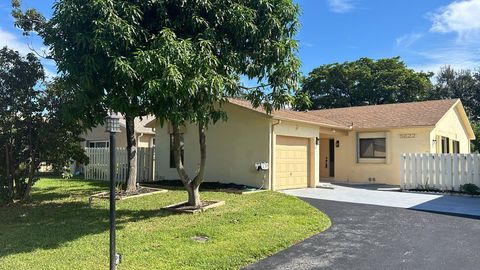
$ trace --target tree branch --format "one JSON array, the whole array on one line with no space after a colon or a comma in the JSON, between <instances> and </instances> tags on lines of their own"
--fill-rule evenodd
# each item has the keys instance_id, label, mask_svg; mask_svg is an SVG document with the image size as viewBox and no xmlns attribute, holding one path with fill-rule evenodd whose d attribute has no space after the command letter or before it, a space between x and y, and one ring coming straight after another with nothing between
<instances>
[{"instance_id":1,"label":"tree branch","mask_svg":"<svg viewBox=\"0 0 480 270\"><path fill-rule=\"evenodd\" d=\"M272 85L270 84L262 84L262 85L251 87L247 87L240 85L239 84L239 88L243 89L244 90L250 90L262 88L267 87Z\"/></svg>"}]
</instances>

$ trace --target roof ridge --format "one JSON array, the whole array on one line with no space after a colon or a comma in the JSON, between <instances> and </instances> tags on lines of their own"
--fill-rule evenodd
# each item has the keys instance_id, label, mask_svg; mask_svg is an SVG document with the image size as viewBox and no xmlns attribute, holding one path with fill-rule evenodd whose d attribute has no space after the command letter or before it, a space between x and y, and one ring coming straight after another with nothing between
<instances>
[{"instance_id":1,"label":"roof ridge","mask_svg":"<svg viewBox=\"0 0 480 270\"><path fill-rule=\"evenodd\" d=\"M377 107L394 106L399 106L411 104L427 103L436 102L457 101L461 99L459 98L450 98L446 99L443 99L427 100L408 102L391 103L383 104L376 104L355 106L341 107L336 108L320 109L316 109L305 111L308 112L313 112L329 110L339 110L346 109L367 108Z\"/></svg>"},{"instance_id":2,"label":"roof ridge","mask_svg":"<svg viewBox=\"0 0 480 270\"><path fill-rule=\"evenodd\" d=\"M281 119L302 122L310 123L311 124L342 129L348 129L348 126L344 125L341 123L324 117L311 115L303 111L288 110L283 108L276 110L274 110L269 114L261 107L254 108L249 101L245 99L233 98L228 98L229 103L267 115L271 115L273 117Z\"/></svg>"}]
</instances>

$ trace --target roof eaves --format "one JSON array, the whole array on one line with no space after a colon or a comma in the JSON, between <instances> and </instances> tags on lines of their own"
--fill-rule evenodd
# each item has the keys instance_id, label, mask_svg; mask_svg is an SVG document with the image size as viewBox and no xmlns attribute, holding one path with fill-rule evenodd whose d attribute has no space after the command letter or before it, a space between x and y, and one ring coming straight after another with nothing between
<instances>
[{"instance_id":1,"label":"roof eaves","mask_svg":"<svg viewBox=\"0 0 480 270\"><path fill-rule=\"evenodd\" d=\"M144 127L151 128L155 128L155 127L157 120L156 118L155 118L151 120L144 125ZM154 133L153 131L152 133Z\"/></svg>"},{"instance_id":2,"label":"roof eaves","mask_svg":"<svg viewBox=\"0 0 480 270\"><path fill-rule=\"evenodd\" d=\"M363 128L359 128L353 127L352 130L357 131L372 130L376 130L395 129L399 129L418 128L433 128L436 126L434 125L410 125L406 126L391 126L377 127Z\"/></svg>"},{"instance_id":3,"label":"roof eaves","mask_svg":"<svg viewBox=\"0 0 480 270\"><path fill-rule=\"evenodd\" d=\"M474 140L476 137L467 115L462 103L460 99L457 99L457 102L449 109L455 109L453 108L458 107L461 111L461 116L463 124L467 129L467 130L469 137L470 140Z\"/></svg>"},{"instance_id":4,"label":"roof eaves","mask_svg":"<svg viewBox=\"0 0 480 270\"><path fill-rule=\"evenodd\" d=\"M301 120L292 118L285 117L273 116L274 120L275 119L286 121L298 122L302 123L309 124L322 127L332 128L346 130L352 130L348 127L338 125L334 125L323 123L309 121L305 120Z\"/></svg>"},{"instance_id":5,"label":"roof eaves","mask_svg":"<svg viewBox=\"0 0 480 270\"><path fill-rule=\"evenodd\" d=\"M271 114L269 114L265 112L259 111L254 108L250 108L242 105L240 104L230 102L225 104L230 104L240 108L240 109L244 109L242 110L253 112L265 117L271 118L274 116Z\"/></svg>"}]
</instances>

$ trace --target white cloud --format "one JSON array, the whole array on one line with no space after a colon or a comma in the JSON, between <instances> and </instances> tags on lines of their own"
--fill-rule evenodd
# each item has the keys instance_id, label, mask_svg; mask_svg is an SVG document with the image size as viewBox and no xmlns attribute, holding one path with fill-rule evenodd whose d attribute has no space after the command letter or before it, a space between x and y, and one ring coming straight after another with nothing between
<instances>
[{"instance_id":1,"label":"white cloud","mask_svg":"<svg viewBox=\"0 0 480 270\"><path fill-rule=\"evenodd\" d=\"M328 0L328 4L330 8L331 11L337 13L346 13L351 11L355 9L355 7L351 0Z\"/></svg>"},{"instance_id":2,"label":"white cloud","mask_svg":"<svg viewBox=\"0 0 480 270\"><path fill-rule=\"evenodd\" d=\"M432 23L428 31L424 32L407 34L396 39L396 46L406 58L411 58L408 65L417 70L437 72L442 66L449 65L456 69L475 69L480 68L480 0L459 0L442 7L431 13L427 14Z\"/></svg>"},{"instance_id":3,"label":"white cloud","mask_svg":"<svg viewBox=\"0 0 480 270\"><path fill-rule=\"evenodd\" d=\"M311 48L311 47L315 47L315 44L307 42L301 42L300 45L303 46Z\"/></svg>"},{"instance_id":4,"label":"white cloud","mask_svg":"<svg viewBox=\"0 0 480 270\"><path fill-rule=\"evenodd\" d=\"M407 48L409 47L424 36L424 34L420 33L409 33L411 34L406 34L400 37L396 38L396 46L399 47Z\"/></svg>"},{"instance_id":5,"label":"white cloud","mask_svg":"<svg viewBox=\"0 0 480 270\"><path fill-rule=\"evenodd\" d=\"M421 63L412 65L413 68L417 70L430 71L438 71L442 66L449 65L456 69L474 69L480 67L480 51L479 47L474 47L468 44L464 45L453 44L449 46L438 47L416 52L417 56L422 59Z\"/></svg>"},{"instance_id":6,"label":"white cloud","mask_svg":"<svg viewBox=\"0 0 480 270\"><path fill-rule=\"evenodd\" d=\"M30 52L32 52L31 51L27 43L21 40L15 35L0 28L0 47L8 46L10 50L11 49L18 51L22 54L26 54Z\"/></svg>"},{"instance_id":7,"label":"white cloud","mask_svg":"<svg viewBox=\"0 0 480 270\"><path fill-rule=\"evenodd\" d=\"M480 0L464 0L462 1L456 1L439 9L434 13L430 15L430 17L433 23L429 31L441 33L456 33L461 39L471 34L480 32Z\"/></svg>"},{"instance_id":8,"label":"white cloud","mask_svg":"<svg viewBox=\"0 0 480 270\"><path fill-rule=\"evenodd\" d=\"M6 46L10 49L18 51L21 54L25 55L33 52L31 48L34 48L36 52L42 56L47 54L48 47L40 46L34 47L30 41L30 46L27 39L22 36L19 37L12 33L4 30L0 28L0 48ZM57 76L56 65L54 61L50 59L43 58L37 55L44 67L45 74L48 80L52 80L51 79Z\"/></svg>"}]
</instances>

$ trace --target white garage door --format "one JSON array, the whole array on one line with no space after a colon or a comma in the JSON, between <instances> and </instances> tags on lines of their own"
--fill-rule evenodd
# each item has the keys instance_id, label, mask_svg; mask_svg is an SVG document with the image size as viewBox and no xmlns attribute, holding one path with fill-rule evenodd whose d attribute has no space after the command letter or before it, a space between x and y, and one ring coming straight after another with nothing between
<instances>
[{"instance_id":1,"label":"white garage door","mask_svg":"<svg viewBox=\"0 0 480 270\"><path fill-rule=\"evenodd\" d=\"M277 136L276 142L275 161L275 171L276 173L274 181L276 189L304 188L308 186L308 146L309 140L305 138L281 136Z\"/></svg>"}]
</instances>

